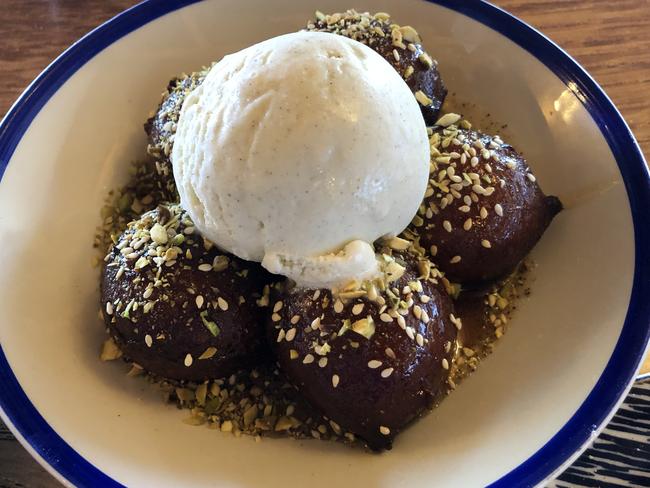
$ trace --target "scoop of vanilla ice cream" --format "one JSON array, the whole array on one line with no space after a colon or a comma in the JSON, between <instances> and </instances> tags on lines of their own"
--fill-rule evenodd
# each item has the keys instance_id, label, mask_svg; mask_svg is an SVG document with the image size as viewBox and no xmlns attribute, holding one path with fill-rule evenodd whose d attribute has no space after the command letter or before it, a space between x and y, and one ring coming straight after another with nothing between
<instances>
[{"instance_id":1,"label":"scoop of vanilla ice cream","mask_svg":"<svg viewBox=\"0 0 650 488\"><path fill-rule=\"evenodd\" d=\"M378 270L371 243L381 236L398 234L409 224L424 197L429 169L429 147L426 129L418 104L401 76L378 54L361 43L330 33L298 32L273 38L225 57L210 70L203 83L186 97L178 122L171 158L181 202L203 235L223 249L245 259L259 261L272 272L288 276L305 286L327 287L370 276Z\"/></svg>"}]
</instances>

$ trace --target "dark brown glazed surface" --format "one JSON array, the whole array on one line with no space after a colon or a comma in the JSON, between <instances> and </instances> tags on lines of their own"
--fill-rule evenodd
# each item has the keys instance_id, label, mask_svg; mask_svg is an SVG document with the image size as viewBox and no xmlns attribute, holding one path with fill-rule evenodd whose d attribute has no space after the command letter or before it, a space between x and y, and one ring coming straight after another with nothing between
<instances>
[{"instance_id":1,"label":"dark brown glazed surface","mask_svg":"<svg viewBox=\"0 0 650 488\"><path fill-rule=\"evenodd\" d=\"M557 198L544 195L526 162L519 153L499 139L479 132L452 127L437 128L432 139L438 153L433 156L429 187L422 206L410 229L420 236L420 244L432 255L432 259L446 274L449 279L469 286L496 280L509 274L534 246L562 206Z\"/></svg>"},{"instance_id":2,"label":"dark brown glazed surface","mask_svg":"<svg viewBox=\"0 0 650 488\"><path fill-rule=\"evenodd\" d=\"M403 316L405 329L394 319L387 323L382 317L379 304L365 296L338 303L329 290L296 289L274 293L270 305L267 329L269 340L276 353L277 360L289 379L316 408L343 428L363 438L372 450L389 449L396 434L409 422L434 404L446 390L447 368L451 363L457 330L450 317L453 312L453 304L441 285L419 279L423 291L407 296L401 292L410 282L417 281L420 274L414 259L409 256L404 275L389 287L396 287L402 300L413 299L414 303ZM376 330L369 338L343 326L346 319L351 324L371 316ZM416 318L413 311L417 304L429 317ZM420 298L424 295L431 298L426 304ZM384 291L380 296L390 299ZM355 314L355 307L363 309ZM389 428L382 432L381 426Z\"/></svg>"},{"instance_id":3,"label":"dark brown glazed surface","mask_svg":"<svg viewBox=\"0 0 650 488\"><path fill-rule=\"evenodd\" d=\"M262 316L256 301L269 276L256 264L243 261L233 256L225 255L213 246L206 247L202 238L192 231L191 223L185 213L173 207L161 207L146 214L137 222L138 230L132 224L111 251L102 276L101 289L102 309L107 329L126 357L154 375L169 379L197 381L227 376L239 368L260 364L266 358L263 335ZM184 241L174 246L161 246L164 260L159 268L153 259L145 268L135 269L142 256L155 255L146 243L131 254L134 233L138 236L147 235L154 224L169 222L170 216L180 220L173 233L183 236ZM117 247L129 240L126 257ZM217 268L208 269L214 263L216 258Z\"/></svg>"},{"instance_id":4,"label":"dark brown glazed surface","mask_svg":"<svg viewBox=\"0 0 650 488\"><path fill-rule=\"evenodd\" d=\"M361 13L352 10L345 12L319 16L308 24L307 30L333 33L349 37L369 46L387 60L405 80L413 93L420 91L430 99L425 103L419 102L423 116L427 125L433 125L436 121L447 92L439 72L437 62L426 52L415 29L407 26L401 28L385 15Z\"/></svg>"}]
</instances>

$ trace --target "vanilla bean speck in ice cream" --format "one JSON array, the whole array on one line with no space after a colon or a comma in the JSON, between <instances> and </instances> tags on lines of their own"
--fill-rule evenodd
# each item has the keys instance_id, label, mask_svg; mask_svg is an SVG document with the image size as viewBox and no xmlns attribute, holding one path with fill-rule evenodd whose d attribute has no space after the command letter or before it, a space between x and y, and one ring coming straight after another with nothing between
<instances>
[{"instance_id":1,"label":"vanilla bean speck in ice cream","mask_svg":"<svg viewBox=\"0 0 650 488\"><path fill-rule=\"evenodd\" d=\"M373 276L378 271L372 243L379 237L398 234L409 224L423 199L429 172L429 145L425 125L417 102L399 74L378 54L361 43L334 34L302 32L275 37L223 58L212 68L201 85L187 96L179 119L172 154L174 174L183 205L203 235L227 251L247 260L260 261L269 271L290 277L303 286L325 288Z\"/></svg>"}]
</instances>

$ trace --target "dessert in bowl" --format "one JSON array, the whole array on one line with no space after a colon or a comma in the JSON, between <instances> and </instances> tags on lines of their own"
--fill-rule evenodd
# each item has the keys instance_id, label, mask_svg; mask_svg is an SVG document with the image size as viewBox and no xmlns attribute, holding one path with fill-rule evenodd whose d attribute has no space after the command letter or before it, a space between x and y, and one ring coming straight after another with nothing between
<instances>
[{"instance_id":1,"label":"dessert in bowl","mask_svg":"<svg viewBox=\"0 0 650 488\"><path fill-rule=\"evenodd\" d=\"M292 477L309 476L313 468L326 469L330 475L328 481L353 478L355 469L342 461L354 456L355 463L365 474L358 479L373 483L391 483L397 471L414 477L410 481L424 480L426 470L412 455L425 450L427 467L434 463L441 483L492 482L532 455L533 459L547 451L535 452L562 427L589 394L600 373L587 380L586 371L602 371L622 330L622 339L628 329L612 326L622 320L614 311L622 302L626 308L628 302L626 289L629 292L631 267L625 241L617 241L616 253L605 252L608 241L604 240L596 248L578 245L605 224L609 230L617 229L617 236L626 236L627 213L612 213L605 210L617 208L617 197L625 201L625 193L620 185L598 192L599 198L583 192L592 199L578 200L570 190L594 188L604 190L599 178L612 174L602 156L609 152L604 141L589 139L593 147L579 147L593 163L589 172L571 173L571 146L585 137L564 138L566 131L553 132L554 145L538 144L541 138L548 141L549 133L540 128L558 123L566 125L570 130L588 130L590 117L580 105L570 105L572 95L561 96L565 86L550 73L544 78L545 71L535 71L535 77L545 81L545 89L558 89L551 102L560 98L558 117L552 119L552 123L535 110L535 105L528 105L525 118L510 104L502 104L499 112L492 102L499 90L509 91L511 99L523 103L529 89L543 100L534 79L527 79L526 90L512 90L512 83L527 70L509 70L505 64L499 67L509 73L505 78L511 83L494 89L491 97L485 92L485 87L471 83L472 64L465 57L457 63L451 62L465 51L461 47L471 39L448 49L435 50L446 84L451 86L453 79L454 91L467 95L467 110L458 110L474 122L472 129L495 133L488 124L481 123L480 114L471 113L472 102L501 121L508 121L512 131L502 133L503 140L509 141L520 151L522 147L538 181L542 182L546 190L559 195L566 206L532 254L538 264L531 299L521 301L513 325L495 353L481 365L476 374L442 402L440 407L406 430L398 438L395 449L389 455L370 456L360 449L351 449L323 442L262 441L260 444L223 437L207 429L192 428L178 422L179 412L164 408L141 380L125 380L114 366L98 365L95 354L84 355L101 341L101 334L94 336L88 320L74 320L74 317L62 316L60 323L68 323L68 328L57 327L56 336L70 337L75 342L66 351L77 351L76 362L67 362L69 354L59 354L60 347L48 348L48 369L54 366L65 378L74 372L75 382L58 383L56 389L41 383L38 388L29 388L30 377L46 377L45 369L40 374L19 375L21 384L57 432L66 433L65 437L84 457L115 478L130 485L144 479L152 480L153 473L162 467L153 468L153 452L145 447L156 445L156 452L167 451L170 455L163 470L163 479L173 480L175 475L183 476L183 481L200 483L202 478L202 452L217 448L222 462L234 468L219 475L240 483L254 483L254 478L271 476L280 483L283 474L270 467L279 465L271 460L278 450L286 455L300 455L301 470L292 471ZM123 168L125 160L140 158L144 140L129 139L127 134L137 134L142 118L155 103L157 96L149 96L145 103L146 94L163 85L170 74L192 69L227 52L233 52L248 45L293 29L288 21L274 30L263 24L247 40L243 35L239 44L230 48L222 44L223 51L214 54L204 52L193 60L184 59L183 64L166 63L165 72L159 71L157 80L151 80L138 92L136 87L131 100L141 100L141 112L131 111L134 116L120 117L119 120L137 119L121 133L112 135L108 147L95 138L91 154L110 154L113 160L106 166L108 173L103 173L104 190L96 196L84 199L84 206L70 206L84 212L91 206L84 221L90 230L96 224L96 210L108 188L120 187L128 178L111 173L110 168ZM454 37L444 28L461 20L450 11L436 7L436 25L443 34L436 37L417 23L418 8L435 8L425 3L391 10L395 17L417 26L429 45L429 36L443 47ZM28 361L28 355L12 355L10 351L20 351L18 343L33 348L45 342L53 344L54 338L47 329L29 337L29 329L22 328L22 340L14 329L3 333L3 348L6 351L14 371L20 372L20 361ZM79 413L84 411L83 393L75 385L97 384L92 393L105 401L93 404L93 416L99 415L105 420L99 424L95 421L93 439L101 434L102 452L93 451L96 442L88 444L81 432L88 429L91 419ZM602 260L600 270L606 273L614 268L616 273L608 273L617 284L615 293L611 288L599 288L597 279L589 282L580 279L580 286L576 286L577 276L582 276L598 256L609 256ZM81 237L80 218L75 218L74 227L61 225L53 228L45 223L37 229L48 229L49 240L54 241L65 229L66 241L87 242L88 232L85 232L85 241ZM119 449L108 448L112 442L110 432L122 423L141 433L138 437L145 440L124 446L122 442ZM38 402L39 392L51 400L63 389L69 399L73 389L78 400L66 405L67 415L57 415L51 410L62 404L56 401ZM514 46L499 45L499 55L520 68L527 55ZM461 457L465 462L480 461L481 469L474 474L453 469L453 459ZM490 453L491 437L501 446L505 442L519 447L508 450L508 461ZM516 425L530 427L531 407L536 415L542 415L545 422L535 424L535 429L524 438L516 432ZM61 253L54 264L56 266L78 262L78 252ZM98 166L77 168L80 177L95 181ZM185 13L199 8L191 17L195 20L207 15L207 4L189 6ZM247 463L252 461L263 469L254 471L243 469L241 450L245 448ZM62 204L78 198L75 193L58 193L58 199L48 199L49 202L60 201ZM227 38L228 9L219 11L220 24L226 31L219 32ZM562 161L562 165L553 167L566 177L570 173L572 178L555 178L556 173L544 169L553 163L547 161ZM97 279L88 272L80 290L90 290ZM581 291L571 291L573 306L563 306L560 297L568 295L568 289ZM21 290L20 281L4 299L15 300ZM121 124L110 122L119 118L103 118L113 131L121 132ZM184 450L191 446L191 454L182 455L173 447L184 441ZM21 307L23 317L35 317L40 311ZM37 152L39 145L21 144L16 156L26 149ZM563 329L562 340L553 340L557 337L558 324L572 324L572 327ZM127 44L114 44L117 53L133 52ZM554 321L543 320L542 310L554 310ZM85 132L83 115L78 122L82 141L89 134ZM39 193L32 195L31 209L39 208ZM120 418L113 420L109 413L119 404ZM579 218L576 226L563 225L563 219ZM476 36L486 36L480 25L472 24ZM590 351L589 355L575 355L578 345ZM122 457L127 450L129 459L136 459L139 469ZM107 103L120 111L132 105ZM593 333L585 334L581 324L588 322ZM37 190L47 184L47 178L35 182ZM42 280L30 284L32 291L38 291ZM94 293L88 292L88 304L96 303ZM39 253L30 253L32 263L38 263ZM123 141L124 145L108 149L116 141ZM481 66L483 76L489 73L489 66ZM12 165L8 168L5 178L12 178ZM60 161L72 161L74 154L69 154ZM587 217L595 212L600 216L597 221ZM572 119L564 118L569 112L561 109L571 108ZM530 125L537 121L537 131L530 131ZM86 319L92 315L91 306L86 309ZM72 282L64 281L61 288L72 286ZM101 391L106 386L111 395L103 395ZM68 295L80 301L79 293ZM544 395L535 393L543 385ZM563 267L571 270L571 274L560 271ZM134 401L134 394L145 401ZM282 449L268 448L269 443ZM91 76L91 71L77 72ZM83 81L81 76L69 81ZM113 134L111 131L100 131L101 134ZM581 313L572 315L577 307ZM56 293L61 304L62 294ZM44 299L52 295L43 292ZM497 58L491 58L492 63L498 62ZM30 157L29 161L43 160ZM489 39L498 43L498 37ZM552 360L547 351L553 351ZM472 441L468 444L466 439L471 436ZM66 314L67 307L60 308ZM310 457L318 453L318 459Z\"/></svg>"},{"instance_id":2,"label":"dessert in bowl","mask_svg":"<svg viewBox=\"0 0 650 488\"><path fill-rule=\"evenodd\" d=\"M446 94L442 78L415 28L396 24L387 13L372 14L349 11L326 15L319 11L305 31L281 35L227 56L210 67L173 80L153 116L146 122L151 160L144 162L124 191L119 191L102 223L111 239L103 268L100 311L109 335L102 358L124 358L138 371L160 380L178 405L192 411L192 422L238 433L322 438L326 435L363 443L373 450L390 449L396 435L455 388L467 363L475 370L478 359L490 351L506 325L522 261L562 206L557 197L546 197L523 157L498 137L470 130L471 124L453 112L437 118ZM171 193L160 198L148 192L152 178ZM468 293L473 297L472 321L464 320ZM251 385L237 383L238 376L261 379ZM275 389L275 378L286 382L287 393ZM124 231L119 224L130 214L137 214ZM245 397L228 392L223 385L235 386ZM427 128L426 117L436 120Z\"/></svg>"}]
</instances>

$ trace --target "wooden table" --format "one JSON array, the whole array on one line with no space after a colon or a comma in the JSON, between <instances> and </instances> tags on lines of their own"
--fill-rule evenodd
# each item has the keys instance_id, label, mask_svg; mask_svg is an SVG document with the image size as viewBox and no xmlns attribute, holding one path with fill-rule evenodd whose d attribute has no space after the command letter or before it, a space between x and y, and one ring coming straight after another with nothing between
<instances>
[{"instance_id":1,"label":"wooden table","mask_svg":"<svg viewBox=\"0 0 650 488\"><path fill-rule=\"evenodd\" d=\"M605 89L631 126L645 154L650 154L650 0L498 0L494 2L541 30L576 58L596 79ZM0 87L0 115L4 114L30 81L65 48L88 31L136 2L131 0L3 0L0 4L0 71L4 79ZM29 456L0 423L0 487L48 487L57 485ZM650 372L650 357L645 362L645 369Z\"/></svg>"}]
</instances>

